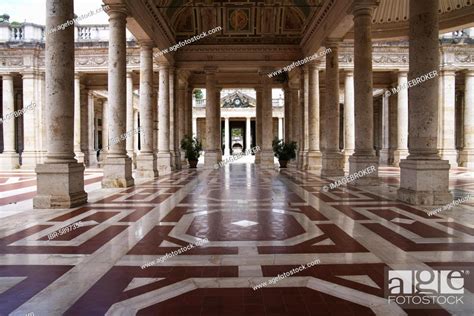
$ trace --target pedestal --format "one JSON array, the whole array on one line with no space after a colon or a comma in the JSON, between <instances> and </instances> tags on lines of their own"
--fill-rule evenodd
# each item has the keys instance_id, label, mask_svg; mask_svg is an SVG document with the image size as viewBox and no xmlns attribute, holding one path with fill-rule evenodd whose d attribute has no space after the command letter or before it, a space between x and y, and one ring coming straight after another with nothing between
<instances>
[{"instance_id":1,"label":"pedestal","mask_svg":"<svg viewBox=\"0 0 474 316\"><path fill-rule=\"evenodd\" d=\"M134 185L134 180L132 176L132 166L130 157L122 158L111 158L107 157L103 167L104 175L102 182L102 188L120 188L129 187Z\"/></svg>"}]
</instances>

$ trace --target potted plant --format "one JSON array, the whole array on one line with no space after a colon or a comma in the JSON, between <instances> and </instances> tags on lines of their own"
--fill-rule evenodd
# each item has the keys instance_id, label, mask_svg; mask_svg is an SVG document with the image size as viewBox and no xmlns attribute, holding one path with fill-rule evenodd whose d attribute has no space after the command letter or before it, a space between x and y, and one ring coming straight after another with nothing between
<instances>
[{"instance_id":1,"label":"potted plant","mask_svg":"<svg viewBox=\"0 0 474 316\"><path fill-rule=\"evenodd\" d=\"M181 141L181 147L185 152L185 157L188 161L190 168L196 168L202 149L202 143L195 137L190 137L192 136L185 135L183 139Z\"/></svg>"},{"instance_id":2,"label":"potted plant","mask_svg":"<svg viewBox=\"0 0 474 316\"><path fill-rule=\"evenodd\" d=\"M290 143L285 143L282 139L278 139L276 136L275 138L272 142L272 147L274 152L274 156L278 158L280 166L280 168L287 168L287 165L288 161L296 158L297 143L294 141L288 142Z\"/></svg>"}]
</instances>

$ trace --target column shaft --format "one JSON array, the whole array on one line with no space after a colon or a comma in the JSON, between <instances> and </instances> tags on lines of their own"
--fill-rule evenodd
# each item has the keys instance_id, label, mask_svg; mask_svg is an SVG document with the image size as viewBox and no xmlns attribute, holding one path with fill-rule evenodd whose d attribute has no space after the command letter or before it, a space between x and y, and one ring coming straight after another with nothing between
<instances>
[{"instance_id":1,"label":"column shaft","mask_svg":"<svg viewBox=\"0 0 474 316\"><path fill-rule=\"evenodd\" d=\"M128 134L126 130L127 99L126 78L126 21L127 13L126 8L122 5L111 5L108 12L110 29L109 32L109 48L108 53L109 57L108 80L108 129L109 142L108 149L104 166L104 173L102 184L103 188L124 187L134 186L134 180L132 177L132 160L127 156L126 149L126 138L131 137L133 132Z\"/></svg>"},{"instance_id":2,"label":"column shaft","mask_svg":"<svg viewBox=\"0 0 474 316\"><path fill-rule=\"evenodd\" d=\"M355 150L353 155L349 159L349 171L352 175L368 168L374 168L375 170L362 177L358 178L351 183L354 185L379 185L378 172L378 168L379 162L374 150L374 123L372 61L372 36L371 32L373 7L375 7L375 2L356 1L353 9L354 19L354 89L355 93L354 102L355 124Z\"/></svg>"},{"instance_id":3,"label":"column shaft","mask_svg":"<svg viewBox=\"0 0 474 316\"><path fill-rule=\"evenodd\" d=\"M126 96L127 96L126 115L126 131L128 132L135 133L134 127L133 116L134 109L133 106L133 101L134 97L133 92L133 77L131 72L127 72L126 77L126 87L127 91ZM136 156L134 154L134 137L126 137L126 147L127 155L134 161L136 160ZM153 71L152 74L153 76Z\"/></svg>"},{"instance_id":4,"label":"column shaft","mask_svg":"<svg viewBox=\"0 0 474 316\"><path fill-rule=\"evenodd\" d=\"M439 107L438 102L439 81L437 75L433 78L410 88L409 93L409 156L400 162L400 188L398 192L398 198L406 203L427 205L446 204L452 200L452 196L449 190L449 163L440 159L437 148L438 120ZM439 70L439 0L414 1L410 0L409 37L409 80L417 78Z\"/></svg>"},{"instance_id":5,"label":"column shaft","mask_svg":"<svg viewBox=\"0 0 474 316\"><path fill-rule=\"evenodd\" d=\"M324 115L323 119L327 128L323 129L324 141L325 146L322 158L322 163L321 176L325 177L342 176L344 175L344 167L343 158L339 148L339 129L340 123L339 98L339 75L338 52L338 41L330 40L327 43L327 47L331 49L331 53L326 55L326 87L325 94Z\"/></svg>"},{"instance_id":6,"label":"column shaft","mask_svg":"<svg viewBox=\"0 0 474 316\"><path fill-rule=\"evenodd\" d=\"M217 131L217 126L220 125L220 120L219 111L217 103L216 92L216 88L215 69L206 69L206 138L205 159L205 163L206 167L215 167L219 160L219 156L220 148L219 144L217 140L219 136L220 128Z\"/></svg>"},{"instance_id":7,"label":"column shaft","mask_svg":"<svg viewBox=\"0 0 474 316\"><path fill-rule=\"evenodd\" d=\"M464 146L463 150L461 154L461 161L463 162L463 166L470 169L474 169L474 70L470 70L465 72L465 81L464 104L464 123L463 121Z\"/></svg>"},{"instance_id":8,"label":"column shaft","mask_svg":"<svg viewBox=\"0 0 474 316\"><path fill-rule=\"evenodd\" d=\"M285 125L284 140L285 142L289 142L292 138L291 131L292 133L291 118L291 100L290 89L287 85L284 89L284 107Z\"/></svg>"},{"instance_id":9,"label":"column shaft","mask_svg":"<svg viewBox=\"0 0 474 316\"><path fill-rule=\"evenodd\" d=\"M261 142L261 149L260 162L261 168L274 168L274 158L272 146L273 134L273 128L272 88L270 80L266 74L269 73L269 70L263 70L261 74L262 82L262 88L261 119L261 133L262 137Z\"/></svg>"},{"instance_id":10,"label":"column shaft","mask_svg":"<svg viewBox=\"0 0 474 316\"><path fill-rule=\"evenodd\" d=\"M37 165L35 170L37 174L37 194L33 200L34 208L46 209L59 208L69 208L78 206L87 202L87 194L84 190L84 166L74 159L73 135L74 115L74 28L66 28L64 30L46 35L45 67L46 75L46 122L48 127L47 134L48 139L47 148L47 154L44 164ZM46 0L46 29L48 30L69 20L73 19L74 11L73 0Z\"/></svg>"},{"instance_id":11,"label":"column shaft","mask_svg":"<svg viewBox=\"0 0 474 316\"><path fill-rule=\"evenodd\" d=\"M81 121L82 123L81 116L81 90L80 75L76 73L74 79L74 148L75 156L76 160L80 163L84 163L84 154L81 149Z\"/></svg>"},{"instance_id":12,"label":"column shaft","mask_svg":"<svg viewBox=\"0 0 474 316\"><path fill-rule=\"evenodd\" d=\"M256 145L260 147L260 150L256 152L255 158L255 162L256 164L260 164L261 163L261 159L262 141L262 117L263 111L262 113L263 103L263 90L261 86L260 86L256 88L256 103L257 101L256 110ZM289 116L285 118L289 121L290 121L290 116ZM286 101L285 104L287 104ZM287 141L289 140L284 140Z\"/></svg>"},{"instance_id":13,"label":"column shaft","mask_svg":"<svg viewBox=\"0 0 474 316\"><path fill-rule=\"evenodd\" d=\"M227 117L225 117L225 121L224 136L225 140L224 138L224 156L229 156L230 154L230 143L229 136L230 138L229 123L229 118Z\"/></svg>"},{"instance_id":14,"label":"column shaft","mask_svg":"<svg viewBox=\"0 0 474 316\"><path fill-rule=\"evenodd\" d=\"M89 166L97 165L97 157L95 143L95 99L92 91L89 91L87 100L88 122L88 156Z\"/></svg>"},{"instance_id":15,"label":"column shaft","mask_svg":"<svg viewBox=\"0 0 474 316\"><path fill-rule=\"evenodd\" d=\"M309 82L308 105L308 145L309 149L308 156L308 170L317 170L321 169L321 162L320 141L320 107L319 84L319 69L317 64L313 63L309 65Z\"/></svg>"},{"instance_id":16,"label":"column shaft","mask_svg":"<svg viewBox=\"0 0 474 316\"><path fill-rule=\"evenodd\" d=\"M160 175L171 173L171 164L170 141L170 98L169 91L170 93L169 84L170 81L169 76L169 65L165 64L160 64L159 71L159 82L158 111L158 157L157 155L158 163L158 171Z\"/></svg>"},{"instance_id":17,"label":"column shaft","mask_svg":"<svg viewBox=\"0 0 474 316\"><path fill-rule=\"evenodd\" d=\"M408 89L401 89L397 94L397 148L394 152L394 165L398 166L401 160L406 158L408 154L408 93ZM400 71L398 74L398 87L403 87L407 86L407 72Z\"/></svg>"},{"instance_id":18,"label":"column shaft","mask_svg":"<svg viewBox=\"0 0 474 316\"><path fill-rule=\"evenodd\" d=\"M441 150L440 149L441 158L449 161L450 165L453 167L457 167L457 152L455 144L455 74L455 70L443 70L440 78L443 82L443 101L440 106L440 110L443 116Z\"/></svg>"},{"instance_id":19,"label":"column shaft","mask_svg":"<svg viewBox=\"0 0 474 316\"><path fill-rule=\"evenodd\" d=\"M14 114L15 110L14 103L14 83L12 75L2 75L3 97L3 121L1 126L3 126L3 141L4 147L3 152L0 156L0 170L12 170L20 167L19 160L19 156L16 151L15 142L15 118Z\"/></svg>"},{"instance_id":20,"label":"column shaft","mask_svg":"<svg viewBox=\"0 0 474 316\"><path fill-rule=\"evenodd\" d=\"M349 164L349 157L354 153L355 145L355 123L354 100L354 76L352 71L345 71L344 90L344 158L345 166L348 170Z\"/></svg>"}]
</instances>

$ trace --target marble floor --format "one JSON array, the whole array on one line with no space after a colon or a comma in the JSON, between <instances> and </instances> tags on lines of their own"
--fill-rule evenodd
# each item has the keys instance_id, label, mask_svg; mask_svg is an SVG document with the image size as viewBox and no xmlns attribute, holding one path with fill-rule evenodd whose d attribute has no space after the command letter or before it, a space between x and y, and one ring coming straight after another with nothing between
<instances>
[{"instance_id":1,"label":"marble floor","mask_svg":"<svg viewBox=\"0 0 474 316\"><path fill-rule=\"evenodd\" d=\"M244 315L474 315L474 278L466 278L464 286L464 304L453 305L445 304L430 310L402 307L388 302L384 295L386 270L460 268L471 271L474 267L474 199L429 217L427 209L414 207L395 201L399 172L397 168L382 167L380 173L383 183L376 187L358 188L348 185L325 192L322 188L333 180L294 170L261 170L253 164L238 163L213 170L184 170L125 189L100 189L101 170L86 170L86 183L90 203L72 210L31 210L31 200L35 191L34 173L28 172L0 172L0 315ZM460 168L451 171L450 186L457 199L474 192L474 174ZM304 270L259 289L252 288L305 264ZM159 262L160 257L207 239L206 243ZM79 221L82 225L50 240L49 235ZM151 267L141 267L148 262L155 262ZM306 264L316 260L317 264L310 267Z\"/></svg>"}]
</instances>

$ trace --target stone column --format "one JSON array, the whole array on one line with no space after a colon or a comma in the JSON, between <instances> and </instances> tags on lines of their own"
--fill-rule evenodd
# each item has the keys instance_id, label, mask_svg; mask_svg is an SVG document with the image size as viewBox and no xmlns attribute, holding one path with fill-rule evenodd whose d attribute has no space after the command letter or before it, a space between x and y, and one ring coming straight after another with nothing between
<instances>
[{"instance_id":1,"label":"stone column","mask_svg":"<svg viewBox=\"0 0 474 316\"><path fill-rule=\"evenodd\" d=\"M349 157L354 153L355 143L355 123L354 100L354 75L352 70L348 70L344 72L345 76L344 85L344 159L345 169L349 170Z\"/></svg>"},{"instance_id":2,"label":"stone column","mask_svg":"<svg viewBox=\"0 0 474 316\"><path fill-rule=\"evenodd\" d=\"M74 148L75 156L76 160L80 163L84 163L84 154L81 150L81 114L80 116L81 110L81 93L80 74L75 72L74 81Z\"/></svg>"},{"instance_id":3,"label":"stone column","mask_svg":"<svg viewBox=\"0 0 474 316\"><path fill-rule=\"evenodd\" d=\"M302 143L301 150L302 154L301 169L303 170L307 170L309 166L308 164L309 160L309 101L309 75L310 77L309 70L309 66L305 66L304 69L304 107L301 114L301 119L303 123L302 126Z\"/></svg>"},{"instance_id":4,"label":"stone column","mask_svg":"<svg viewBox=\"0 0 474 316\"><path fill-rule=\"evenodd\" d=\"M39 118L37 114L39 106L38 107L37 91L38 85L37 74L32 72L23 73L23 143L24 146L22 156L22 169L34 169L37 164L41 162L41 153L38 147L40 140L39 130L38 126L39 122Z\"/></svg>"},{"instance_id":5,"label":"stone column","mask_svg":"<svg viewBox=\"0 0 474 316\"><path fill-rule=\"evenodd\" d=\"M443 70L441 74L440 80L442 80L444 89L443 96L443 102L440 107L443 116L441 149L440 154L442 159L449 161L451 167L457 167L457 152L455 144L455 70Z\"/></svg>"},{"instance_id":6,"label":"stone column","mask_svg":"<svg viewBox=\"0 0 474 316\"><path fill-rule=\"evenodd\" d=\"M215 89L215 93L217 117L216 126L215 128L217 132L214 134L216 138L215 142L218 144L218 155L217 157L218 161L222 161L222 142L221 121L221 108L220 99L222 87L216 85Z\"/></svg>"},{"instance_id":7,"label":"stone column","mask_svg":"<svg viewBox=\"0 0 474 316\"><path fill-rule=\"evenodd\" d=\"M176 162L177 154L175 146L175 96L174 91L175 93L174 82L175 76L174 71L175 73L175 68L170 66L169 71L169 129L170 133L169 135L169 139L171 162L171 169L176 171L177 167Z\"/></svg>"},{"instance_id":8,"label":"stone column","mask_svg":"<svg viewBox=\"0 0 474 316\"><path fill-rule=\"evenodd\" d=\"M197 118L195 117L193 117L192 120L191 136L196 137L197 137Z\"/></svg>"},{"instance_id":9,"label":"stone column","mask_svg":"<svg viewBox=\"0 0 474 316\"><path fill-rule=\"evenodd\" d=\"M463 166L470 169L474 169L474 70L468 70L465 74L465 81L464 104L464 122L463 127L464 141L464 145L463 149L461 153L461 161L463 162Z\"/></svg>"},{"instance_id":10,"label":"stone column","mask_svg":"<svg viewBox=\"0 0 474 316\"><path fill-rule=\"evenodd\" d=\"M141 142L141 149L137 157L137 166L136 175L140 178L154 178L158 176L157 164L157 160L153 150L153 133L154 125L153 108L155 104L153 73L153 47L154 45L152 41L142 41L140 44L140 85L139 89L140 93L139 105L140 115L140 122L141 126L140 130Z\"/></svg>"},{"instance_id":11,"label":"stone column","mask_svg":"<svg viewBox=\"0 0 474 316\"><path fill-rule=\"evenodd\" d=\"M171 171L171 164L170 141L170 107L169 100L170 102L169 89L169 65L162 62L159 66L159 82L158 111L158 153L157 157L158 165L158 171L159 175L169 174Z\"/></svg>"},{"instance_id":12,"label":"stone column","mask_svg":"<svg viewBox=\"0 0 474 316\"><path fill-rule=\"evenodd\" d=\"M289 141L296 141L298 147L296 153L296 159L288 162L288 166L297 168L297 163L299 159L299 155L301 143L300 140L301 128L301 122L300 117L301 109L302 105L300 95L300 87L296 86L291 86L290 83L291 117L291 122L292 132L291 130L292 139ZM302 73L301 75L300 79L302 77Z\"/></svg>"},{"instance_id":13,"label":"stone column","mask_svg":"<svg viewBox=\"0 0 474 316\"><path fill-rule=\"evenodd\" d=\"M97 165L97 156L95 148L95 100L92 91L89 91L87 97L88 129L88 158L89 166Z\"/></svg>"},{"instance_id":14,"label":"stone column","mask_svg":"<svg viewBox=\"0 0 474 316\"><path fill-rule=\"evenodd\" d=\"M225 119L224 138L225 138L224 141L224 156L229 156L230 154L230 149L229 132L230 134L229 125L229 118L227 117L223 118Z\"/></svg>"},{"instance_id":15,"label":"stone column","mask_svg":"<svg viewBox=\"0 0 474 316\"><path fill-rule=\"evenodd\" d=\"M139 133L135 133L134 136L134 152L135 156L137 156L139 152ZM139 123L139 111L137 110L135 110L133 114L134 124L134 130L138 130L140 128Z\"/></svg>"},{"instance_id":16,"label":"stone column","mask_svg":"<svg viewBox=\"0 0 474 316\"><path fill-rule=\"evenodd\" d=\"M104 188L125 187L134 186L134 180L132 177L132 160L127 155L125 138L132 136L126 133L126 63L126 22L127 12L125 6L121 5L110 5L108 12L110 29L109 34L109 58L108 81L108 123L109 145L104 167L104 173L102 184Z\"/></svg>"},{"instance_id":17,"label":"stone column","mask_svg":"<svg viewBox=\"0 0 474 316\"><path fill-rule=\"evenodd\" d=\"M80 108L81 126L80 130L81 136L80 135L81 141L80 145L81 151L84 155L84 166L90 166L89 157L89 136L88 101L88 91L85 85L81 85L81 94L80 98L81 104Z\"/></svg>"},{"instance_id":18,"label":"stone column","mask_svg":"<svg viewBox=\"0 0 474 316\"><path fill-rule=\"evenodd\" d=\"M320 109L319 86L319 71L318 64L314 63L309 63L309 74L308 117L308 132L309 136L308 141L309 148L308 155L308 170L321 170L321 158L322 156L320 150Z\"/></svg>"},{"instance_id":19,"label":"stone column","mask_svg":"<svg viewBox=\"0 0 474 316\"><path fill-rule=\"evenodd\" d=\"M284 139L283 130L283 119L282 117L278 117L278 139Z\"/></svg>"},{"instance_id":20,"label":"stone column","mask_svg":"<svg viewBox=\"0 0 474 316\"><path fill-rule=\"evenodd\" d=\"M373 10L376 4L376 1L356 1L353 8L354 22L354 62L355 120L355 152L349 159L349 173L353 174L369 168L374 168L376 170L358 178L351 183L354 185L379 185L378 172L378 168L379 162L374 150L374 120L373 97L372 58L372 40L371 31Z\"/></svg>"},{"instance_id":21,"label":"stone column","mask_svg":"<svg viewBox=\"0 0 474 316\"><path fill-rule=\"evenodd\" d=\"M300 75L302 80L300 80L299 101L299 109L296 114L297 116L297 121L301 122L298 125L299 136L297 141L298 145L297 166L298 169L302 170L305 164L304 159L304 151L305 133L304 118L305 104L308 102L307 97L308 99L307 89L309 78L308 68L305 64L301 69Z\"/></svg>"},{"instance_id":22,"label":"stone column","mask_svg":"<svg viewBox=\"0 0 474 316\"><path fill-rule=\"evenodd\" d=\"M126 131L131 133L135 133L138 131L134 130L133 114L134 110L133 105L133 79L132 72L127 72L126 76L127 102L126 109L127 107L126 126ZM126 137L126 148L127 154L132 160L134 163L136 159L134 152L134 136Z\"/></svg>"},{"instance_id":23,"label":"stone column","mask_svg":"<svg viewBox=\"0 0 474 316\"><path fill-rule=\"evenodd\" d=\"M398 91L397 96L397 148L394 152L394 165L398 167L401 160L405 159L408 154L408 120L409 122L408 113L408 89L403 88ZM407 71L399 71L398 76L398 87L407 87Z\"/></svg>"},{"instance_id":24,"label":"stone column","mask_svg":"<svg viewBox=\"0 0 474 316\"><path fill-rule=\"evenodd\" d=\"M382 102L380 117L380 124L382 140L382 148L380 151L380 162L386 165L389 165L391 159L390 154L391 156L390 145L390 111L389 96L386 92L381 96Z\"/></svg>"},{"instance_id":25,"label":"stone column","mask_svg":"<svg viewBox=\"0 0 474 316\"><path fill-rule=\"evenodd\" d=\"M3 128L3 139L4 149L2 154L0 154L0 170L12 170L20 167L19 160L19 155L16 151L15 142L15 118L14 114L15 110L14 105L14 84L12 74L6 74L2 75L3 95L3 117L4 121L2 122Z\"/></svg>"},{"instance_id":26,"label":"stone column","mask_svg":"<svg viewBox=\"0 0 474 316\"><path fill-rule=\"evenodd\" d=\"M186 134L186 103L185 105L186 91L185 84L178 81L177 94L177 105L178 109L177 112L178 134L178 141L179 147L182 140ZM187 165L187 162L185 156L185 151L180 148L180 160L181 160L180 164L181 168Z\"/></svg>"},{"instance_id":27,"label":"stone column","mask_svg":"<svg viewBox=\"0 0 474 316\"><path fill-rule=\"evenodd\" d=\"M87 202L87 194L84 190L84 165L78 163L74 158L73 134L74 112L74 29L70 27L58 32L46 35L45 67L46 75L46 115L48 130L47 156L44 163L36 166L37 180L37 194L33 199L34 208L46 209L75 207ZM48 30L74 18L74 11L73 0L46 0L46 29Z\"/></svg>"},{"instance_id":28,"label":"stone column","mask_svg":"<svg viewBox=\"0 0 474 316\"><path fill-rule=\"evenodd\" d=\"M344 165L343 156L340 151L339 146L339 111L339 76L338 53L339 40L327 40L326 47L332 49L331 53L326 55L326 80L325 101L322 120L324 120L326 128L322 130L322 135L326 138L324 142L325 146L322 157L322 162L321 177L329 177L344 176Z\"/></svg>"},{"instance_id":29,"label":"stone column","mask_svg":"<svg viewBox=\"0 0 474 316\"><path fill-rule=\"evenodd\" d=\"M251 150L252 148L252 144L251 127L251 117L246 117L246 148L247 150ZM281 118L280 120L282 120Z\"/></svg>"},{"instance_id":30,"label":"stone column","mask_svg":"<svg viewBox=\"0 0 474 316\"><path fill-rule=\"evenodd\" d=\"M440 158L437 147L438 119L438 88L439 80L436 76L422 84L411 87L409 91L409 156L400 162L400 188L398 192L398 199L410 204L435 205L448 204L453 198L449 190L449 162ZM409 80L414 79L434 71L439 71L439 4L439 0L430 0L420 1L410 0L409 39Z\"/></svg>"},{"instance_id":31,"label":"stone column","mask_svg":"<svg viewBox=\"0 0 474 316\"><path fill-rule=\"evenodd\" d=\"M291 131L292 131L291 122L291 95L289 87L287 83L284 88L284 109L285 123L284 140L285 142L289 142L292 138Z\"/></svg>"},{"instance_id":32,"label":"stone column","mask_svg":"<svg viewBox=\"0 0 474 316\"><path fill-rule=\"evenodd\" d=\"M195 136L197 136L197 129L196 125L192 125L195 123L195 119L193 117L193 108L192 104L193 88L192 86L187 85L185 93L185 106L186 124L185 129L186 135Z\"/></svg>"},{"instance_id":33,"label":"stone column","mask_svg":"<svg viewBox=\"0 0 474 316\"><path fill-rule=\"evenodd\" d=\"M220 122L219 109L217 104L215 84L216 85L215 73L216 69L214 68L205 68L206 76L206 137L205 160L205 165L212 168L218 163L219 159L220 146L217 140L216 134L219 132L216 127Z\"/></svg>"},{"instance_id":34,"label":"stone column","mask_svg":"<svg viewBox=\"0 0 474 316\"><path fill-rule=\"evenodd\" d=\"M263 103L263 90L261 86L255 87L256 91L256 101L257 105L256 106L256 145L260 147L260 150L256 152L255 159L255 163L260 165L261 161L262 139L262 117L263 111L262 113ZM287 117L288 121L290 120L290 117Z\"/></svg>"},{"instance_id":35,"label":"stone column","mask_svg":"<svg viewBox=\"0 0 474 316\"><path fill-rule=\"evenodd\" d=\"M271 82L267 75L271 71L268 69L262 69L260 74L262 83L262 88L261 119L261 133L262 137L260 146L261 148L260 162L261 168L274 168L274 158L272 146L273 134L273 130L272 95L272 89Z\"/></svg>"},{"instance_id":36,"label":"stone column","mask_svg":"<svg viewBox=\"0 0 474 316\"><path fill-rule=\"evenodd\" d=\"M105 161L109 148L109 135L108 131L109 131L108 125L109 127L108 112L108 100L102 100L102 132L102 147L99 154L99 159L101 162L102 168Z\"/></svg>"}]
</instances>

